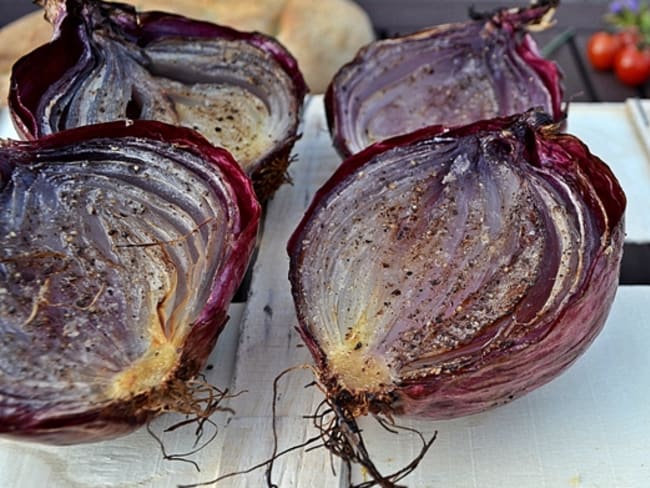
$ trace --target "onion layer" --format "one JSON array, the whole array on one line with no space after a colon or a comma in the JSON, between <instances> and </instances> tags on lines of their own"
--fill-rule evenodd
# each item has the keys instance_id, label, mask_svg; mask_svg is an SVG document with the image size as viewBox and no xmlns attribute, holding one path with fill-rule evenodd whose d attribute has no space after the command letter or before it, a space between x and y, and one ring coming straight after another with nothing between
<instances>
[{"instance_id":1,"label":"onion layer","mask_svg":"<svg viewBox=\"0 0 650 488\"><path fill-rule=\"evenodd\" d=\"M562 133L538 111L485 121L453 129L427 128L377 144L348 159L319 191L289 243L290 277L301 333L316 361L321 381L336 404L343 405L352 417L371 412L437 418L448 418L475 413L517 398L556 377L584 351L601 330L615 294L622 251L625 197L613 173L576 138Z\"/></svg>"},{"instance_id":2,"label":"onion layer","mask_svg":"<svg viewBox=\"0 0 650 488\"><path fill-rule=\"evenodd\" d=\"M549 1L530 8L501 10L484 18L463 23L442 25L401 37L377 41L362 49L352 61L340 69L329 86L325 100L329 125L336 147L343 156L349 156L377 141L435 124L451 126L467 124L478 120L521 113L533 108L541 108L558 120L562 118L562 92L559 69L556 64L542 58L533 39L524 30L547 25L557 2Z\"/></svg>"},{"instance_id":3,"label":"onion layer","mask_svg":"<svg viewBox=\"0 0 650 488\"><path fill-rule=\"evenodd\" d=\"M258 196L264 201L285 179L291 149L295 140L306 86L295 60L276 40L262 34L241 32L225 27L160 12L138 13L129 5L96 1L74 0L45 0L48 15L55 26L54 40L20 59L13 68L9 104L16 126L25 137L35 138L69 128L123 119L148 119L194 128L214 144L227 148L253 179Z\"/></svg>"},{"instance_id":4,"label":"onion layer","mask_svg":"<svg viewBox=\"0 0 650 488\"><path fill-rule=\"evenodd\" d=\"M255 241L260 212L250 181L226 150L215 148L193 131L156 122L116 122L65 131L33 142L6 142L0 146L0 405L0 434L55 443L68 443L97 440L129 432L170 406L164 402L170 393L195 376L206 361L227 318L227 307L245 272Z\"/></svg>"}]
</instances>

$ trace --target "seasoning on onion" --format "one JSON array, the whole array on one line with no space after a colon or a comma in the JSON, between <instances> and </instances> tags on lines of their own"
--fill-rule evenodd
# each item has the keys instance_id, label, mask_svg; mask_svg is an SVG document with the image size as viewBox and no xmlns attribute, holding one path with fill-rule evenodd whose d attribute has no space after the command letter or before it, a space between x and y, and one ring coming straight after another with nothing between
<instances>
[{"instance_id":1,"label":"seasoning on onion","mask_svg":"<svg viewBox=\"0 0 650 488\"><path fill-rule=\"evenodd\" d=\"M295 140L306 86L295 60L287 50L271 37L256 33L244 33L226 27L161 12L136 12L132 5L84 0L40 0L55 28L53 40L20 59L13 67L9 103L9 107L18 130L27 138L35 138L69 128L122 119L151 119L195 129L214 144L228 149L251 177L260 200L268 198L287 177L286 172Z\"/></svg>"},{"instance_id":2,"label":"seasoning on onion","mask_svg":"<svg viewBox=\"0 0 650 488\"><path fill-rule=\"evenodd\" d=\"M67 130L32 142L2 141L0 154L0 435L60 444L100 440L129 432L166 410L201 415L199 400L193 397L194 379L205 363L227 319L227 307L246 270L255 240L261 210L249 179L226 150L216 148L192 130L150 121L115 122Z\"/></svg>"},{"instance_id":3,"label":"seasoning on onion","mask_svg":"<svg viewBox=\"0 0 650 488\"><path fill-rule=\"evenodd\" d=\"M539 110L513 116L486 120L456 128L430 127L374 145L346 160L317 194L288 244L291 284L301 334L315 360L320 384L345 421L367 414L442 419L477 413L513 400L557 377L587 349L603 326L616 291L623 244L625 195L609 168L575 137L563 133Z\"/></svg>"},{"instance_id":4,"label":"seasoning on onion","mask_svg":"<svg viewBox=\"0 0 650 488\"><path fill-rule=\"evenodd\" d=\"M441 25L408 35L374 42L359 51L356 58L340 69L333 79L326 93L326 112L335 147L346 158L375 142L434 124L453 126L466 124L483 119L511 115L539 107L548 112L557 122L563 117L561 76L558 65L541 57L535 42L527 30L547 28L558 0L545 0L527 8L502 9L487 15L474 15L475 19L467 22Z\"/></svg>"}]
</instances>

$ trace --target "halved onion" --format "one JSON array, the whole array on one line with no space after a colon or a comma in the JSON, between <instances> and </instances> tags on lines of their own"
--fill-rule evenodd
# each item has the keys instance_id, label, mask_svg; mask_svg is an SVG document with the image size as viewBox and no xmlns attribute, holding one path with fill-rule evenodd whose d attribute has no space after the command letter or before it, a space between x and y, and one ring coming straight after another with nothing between
<instances>
[{"instance_id":1,"label":"halved onion","mask_svg":"<svg viewBox=\"0 0 650 488\"><path fill-rule=\"evenodd\" d=\"M229 150L254 181L257 194L263 200L270 196L285 179L291 150L295 141L306 85L293 57L273 38L257 33L244 33L226 27L161 12L138 12L126 4L80 0L45 0L44 5L55 28L54 39L19 60L13 68L9 104L16 126L25 137L36 138L69 128L122 119L150 119L193 128L213 143Z\"/></svg>"},{"instance_id":2,"label":"halved onion","mask_svg":"<svg viewBox=\"0 0 650 488\"><path fill-rule=\"evenodd\" d=\"M336 147L345 158L375 142L431 125L440 124L449 126L464 125L478 120L521 113L533 108L542 108L556 120L563 118L561 75L557 64L542 58L533 39L526 30L547 26L557 2L548 1L529 8L507 9L467 22L441 25L408 35L374 42L359 51L356 58L339 70L328 88L325 101L329 126Z\"/></svg>"},{"instance_id":3,"label":"halved onion","mask_svg":"<svg viewBox=\"0 0 650 488\"><path fill-rule=\"evenodd\" d=\"M0 434L55 443L69 443L98 440L129 432L163 411L175 409L173 396L187 393L183 387L201 370L227 319L227 307L246 270L255 241L260 212L250 181L226 150L216 148L193 131L156 122L116 122L68 130L31 142L2 142L0 152Z\"/></svg>"},{"instance_id":4,"label":"halved onion","mask_svg":"<svg viewBox=\"0 0 650 488\"><path fill-rule=\"evenodd\" d=\"M453 129L427 128L377 144L346 160L319 192L289 242L290 278L302 337L314 356L319 375L332 401L353 417L371 412L442 419L476 413L513 400L551 380L568 367L589 346L603 326L616 291L623 244L624 193L608 167L574 136L563 134L538 111L483 121Z\"/></svg>"}]
</instances>

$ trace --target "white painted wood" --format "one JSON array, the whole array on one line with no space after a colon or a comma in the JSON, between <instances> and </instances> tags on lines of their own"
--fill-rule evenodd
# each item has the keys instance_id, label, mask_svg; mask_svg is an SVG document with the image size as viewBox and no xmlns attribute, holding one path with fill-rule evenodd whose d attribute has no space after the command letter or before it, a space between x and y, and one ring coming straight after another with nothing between
<instances>
[{"instance_id":1,"label":"white painted wood","mask_svg":"<svg viewBox=\"0 0 650 488\"><path fill-rule=\"evenodd\" d=\"M650 320L647 316L650 287L621 287L606 329L578 363L554 382L511 404L483 414L446 422L404 422L429 433L437 429L440 436L419 469L407 479L409 486L417 488L562 488L646 488L650 479L650 415L649 404L650 364ZM273 379L284 369L311 361L294 329L296 321L287 278L288 262L285 246L317 187L325 181L340 161L329 143L320 97L314 97L307 107L302 139L297 145L298 159L291 167L294 185L285 185L270 202L247 305L231 308L244 314L240 322L236 317L223 334L211 359L210 381L243 393L229 403L236 415L216 414L220 430L217 440L193 457L203 469L198 474L191 465L163 460L154 440L144 431L105 443L60 448L0 440L0 488L54 487L170 488L182 483L206 481L223 474L248 468L271 454L271 411ZM628 238L635 242L650 242L646 197L650 194L648 161L635 134L623 104L572 104L568 130L582 137L592 149L612 166L629 196ZM315 387L304 388L314 378L307 369L290 373L280 381L277 425L281 450L316 434L303 416L312 413L323 397ZM309 452L298 450L276 461L274 481L281 488L306 487L341 488L344 484L340 462L332 463L323 448ZM366 440L382 473L398 469L416 453L420 445L407 435L389 436L368 419L362 421ZM265 487L263 469L223 481L217 487ZM186 431L165 438L170 451L191 445L194 435ZM170 425L176 418L164 417L155 425ZM355 470L356 481L363 475Z\"/></svg>"},{"instance_id":2,"label":"white painted wood","mask_svg":"<svg viewBox=\"0 0 650 488\"><path fill-rule=\"evenodd\" d=\"M19 138L11 121L8 110L5 106L0 109L0 138L17 139Z\"/></svg>"},{"instance_id":3,"label":"white painted wood","mask_svg":"<svg viewBox=\"0 0 650 488\"><path fill-rule=\"evenodd\" d=\"M252 431L255 440L248 450L229 456L221 462L225 472L246 468L251 462L268 458L271 452L271 425L272 385L276 376L288 368L309 362L309 356L294 328L297 324L288 279L288 260L286 244L315 192L339 164L340 159L331 146L323 114L321 97L313 97L306 108L303 136L295 148L299 156L290 168L294 184L280 189L268 206L265 226L253 275L250 298L242 323L242 331L235 373L234 390L247 389L254 393L254 401L241 401L233 405L238 414L225 431L232 441L249 438ZM281 444L287 448L302 441L309 422L301 417L313 413L316 406L323 398L316 388L303 388L314 379L309 371L289 373L280 383L281 400L278 404L279 427L278 432ZM311 461L306 465L305 454L289 455L277 460L276 470L281 487L339 486L334 477L326 475L330 470L330 458L321 450L307 455ZM263 486L263 471L233 479L231 487Z\"/></svg>"},{"instance_id":4,"label":"white painted wood","mask_svg":"<svg viewBox=\"0 0 650 488\"><path fill-rule=\"evenodd\" d=\"M626 108L624 103L572 103L569 108L569 115L567 131L577 136L587 144L592 152L597 155L609 165L620 182L626 194L628 204L626 210L626 241L630 243L650 243L650 214L648 207L650 192L650 155L636 129L635 120Z\"/></svg>"},{"instance_id":5,"label":"white painted wood","mask_svg":"<svg viewBox=\"0 0 650 488\"><path fill-rule=\"evenodd\" d=\"M625 105L629 116L636 130L638 136L642 145L646 150L648 155L650 155L650 100L635 98L626 100Z\"/></svg>"}]
</instances>

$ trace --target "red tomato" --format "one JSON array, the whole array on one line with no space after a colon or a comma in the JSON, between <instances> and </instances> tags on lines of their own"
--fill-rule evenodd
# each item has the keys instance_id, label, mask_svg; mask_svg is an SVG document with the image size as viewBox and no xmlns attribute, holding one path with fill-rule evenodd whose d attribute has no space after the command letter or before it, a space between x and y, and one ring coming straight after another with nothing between
<instances>
[{"instance_id":1,"label":"red tomato","mask_svg":"<svg viewBox=\"0 0 650 488\"><path fill-rule=\"evenodd\" d=\"M587 52L588 58L593 67L600 70L609 70L613 68L615 62L616 56L623 46L623 40L617 35L601 31L592 35L588 41L587 48Z\"/></svg>"},{"instance_id":2,"label":"red tomato","mask_svg":"<svg viewBox=\"0 0 650 488\"><path fill-rule=\"evenodd\" d=\"M623 46L631 44L638 45L641 40L641 37L638 31L634 29L625 29L619 32L615 35L620 39L623 48Z\"/></svg>"},{"instance_id":3,"label":"red tomato","mask_svg":"<svg viewBox=\"0 0 650 488\"><path fill-rule=\"evenodd\" d=\"M646 82L650 76L650 49L639 49L636 45L632 44L624 47L616 57L614 69L617 77L621 82L631 86L637 86Z\"/></svg>"}]
</instances>

